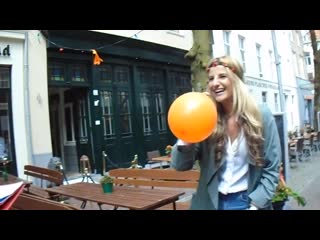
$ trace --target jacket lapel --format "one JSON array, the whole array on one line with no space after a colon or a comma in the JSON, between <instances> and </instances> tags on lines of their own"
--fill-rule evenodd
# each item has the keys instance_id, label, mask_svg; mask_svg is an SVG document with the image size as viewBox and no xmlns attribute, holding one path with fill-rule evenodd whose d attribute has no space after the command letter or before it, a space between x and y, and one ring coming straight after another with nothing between
<instances>
[{"instance_id":1,"label":"jacket lapel","mask_svg":"<svg viewBox=\"0 0 320 240\"><path fill-rule=\"evenodd\" d=\"M224 158L222 160L219 165L219 166L216 165L214 153L214 147L209 147L209 158L207 160L208 162L207 167L208 165L207 172L207 184L209 184L213 177L217 172L219 168L223 165L224 161L225 161Z\"/></svg>"}]
</instances>

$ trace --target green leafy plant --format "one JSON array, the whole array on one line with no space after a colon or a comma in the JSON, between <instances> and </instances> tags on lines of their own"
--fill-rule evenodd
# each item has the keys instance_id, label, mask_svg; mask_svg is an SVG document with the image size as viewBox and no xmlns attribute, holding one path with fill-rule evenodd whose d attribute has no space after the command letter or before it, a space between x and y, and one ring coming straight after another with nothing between
<instances>
[{"instance_id":1,"label":"green leafy plant","mask_svg":"<svg viewBox=\"0 0 320 240\"><path fill-rule=\"evenodd\" d=\"M171 145L167 145L165 149L165 153L166 155L170 155L172 150L172 146Z\"/></svg>"},{"instance_id":2,"label":"green leafy plant","mask_svg":"<svg viewBox=\"0 0 320 240\"><path fill-rule=\"evenodd\" d=\"M101 185L102 184L113 183L114 181L115 180L111 177L107 175L103 176L99 181Z\"/></svg>"},{"instance_id":3,"label":"green leafy plant","mask_svg":"<svg viewBox=\"0 0 320 240\"><path fill-rule=\"evenodd\" d=\"M131 164L130 168L142 169L142 167L143 166L139 165L138 160L138 155L136 154L135 153L134 158L131 162Z\"/></svg>"},{"instance_id":4,"label":"green leafy plant","mask_svg":"<svg viewBox=\"0 0 320 240\"><path fill-rule=\"evenodd\" d=\"M273 196L272 201L273 203L282 201L286 201L291 197L296 200L299 206L304 206L306 205L306 201L304 197L299 194L291 189L292 188L288 187L284 179L283 171L283 167L281 165L280 170L279 183L276 189L275 195Z\"/></svg>"},{"instance_id":5,"label":"green leafy plant","mask_svg":"<svg viewBox=\"0 0 320 240\"><path fill-rule=\"evenodd\" d=\"M300 195L296 192L291 189L290 187L284 186L278 186L277 189L276 193L272 199L272 202L284 201L288 200L289 197L291 197L296 200L299 206L304 206L306 205L306 201L304 197Z\"/></svg>"}]
</instances>

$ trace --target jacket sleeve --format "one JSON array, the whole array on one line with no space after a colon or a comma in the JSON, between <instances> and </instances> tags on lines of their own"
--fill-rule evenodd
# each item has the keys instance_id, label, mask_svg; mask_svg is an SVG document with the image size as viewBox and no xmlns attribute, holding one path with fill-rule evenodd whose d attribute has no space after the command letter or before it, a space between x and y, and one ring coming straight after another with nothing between
<instances>
[{"instance_id":1,"label":"jacket sleeve","mask_svg":"<svg viewBox=\"0 0 320 240\"><path fill-rule=\"evenodd\" d=\"M279 135L275 120L271 112L267 107L263 107L262 114L263 112L263 132L265 140L264 143L264 158L265 164L262 170L261 177L259 182L256 188L249 196L253 204L259 208L265 208L271 205L271 201L273 196L274 196L279 179L279 169L282 155L281 151L281 147Z\"/></svg>"},{"instance_id":2,"label":"jacket sleeve","mask_svg":"<svg viewBox=\"0 0 320 240\"><path fill-rule=\"evenodd\" d=\"M184 171L192 169L196 158L196 156L199 150L199 144L197 143L198 144L193 144L185 146L178 146L176 143L173 147L171 154L171 167L179 171Z\"/></svg>"}]
</instances>

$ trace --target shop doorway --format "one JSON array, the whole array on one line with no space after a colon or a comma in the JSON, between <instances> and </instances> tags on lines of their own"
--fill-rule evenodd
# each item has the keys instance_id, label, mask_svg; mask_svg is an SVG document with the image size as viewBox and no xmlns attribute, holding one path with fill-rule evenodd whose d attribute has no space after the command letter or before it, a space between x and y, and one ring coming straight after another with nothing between
<instances>
[{"instance_id":1,"label":"shop doorway","mask_svg":"<svg viewBox=\"0 0 320 240\"><path fill-rule=\"evenodd\" d=\"M66 174L68 178L79 175L80 168L79 167L79 162L80 156L84 154L88 156L91 161L93 160L91 147L89 113L88 106L88 89L84 87L65 88L61 87L50 87L49 91L50 121L52 146L53 156L60 157ZM90 165L95 165L92 161Z\"/></svg>"}]
</instances>

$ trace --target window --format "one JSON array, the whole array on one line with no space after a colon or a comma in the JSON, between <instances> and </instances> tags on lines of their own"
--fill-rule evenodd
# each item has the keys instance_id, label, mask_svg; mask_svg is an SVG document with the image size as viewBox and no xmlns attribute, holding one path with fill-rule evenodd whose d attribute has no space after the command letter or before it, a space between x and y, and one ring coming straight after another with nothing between
<instances>
[{"instance_id":1,"label":"window","mask_svg":"<svg viewBox=\"0 0 320 240\"><path fill-rule=\"evenodd\" d=\"M87 78L85 70L87 69L83 66L79 65L72 65L71 68L71 80L74 82L85 82Z\"/></svg>"},{"instance_id":2,"label":"window","mask_svg":"<svg viewBox=\"0 0 320 240\"><path fill-rule=\"evenodd\" d=\"M101 97L102 115L103 124L104 134L105 138L111 138L115 136L114 123L114 111L112 105L112 93L109 91L103 91L102 89L101 93Z\"/></svg>"},{"instance_id":3,"label":"window","mask_svg":"<svg viewBox=\"0 0 320 240\"><path fill-rule=\"evenodd\" d=\"M151 120L150 103L151 98L150 94L146 93L141 93L140 96L140 102L142 110L143 125L143 129L144 135L151 135L152 133L151 124Z\"/></svg>"},{"instance_id":4,"label":"window","mask_svg":"<svg viewBox=\"0 0 320 240\"><path fill-rule=\"evenodd\" d=\"M285 106L287 110L288 106L287 108L288 105L288 95L286 94L284 94L285 102Z\"/></svg>"},{"instance_id":5,"label":"window","mask_svg":"<svg viewBox=\"0 0 320 240\"><path fill-rule=\"evenodd\" d=\"M246 72L245 59L245 50L244 46L245 38L239 35L239 43L240 57L244 72Z\"/></svg>"},{"instance_id":6,"label":"window","mask_svg":"<svg viewBox=\"0 0 320 240\"><path fill-rule=\"evenodd\" d=\"M278 93L274 93L274 97L275 107L275 111L278 112L279 112L279 108L278 97Z\"/></svg>"},{"instance_id":7,"label":"window","mask_svg":"<svg viewBox=\"0 0 320 240\"><path fill-rule=\"evenodd\" d=\"M6 66L1 66L0 64L0 159L6 157L10 159L12 158L11 140L10 135L10 127L11 121L9 112L10 112L10 89L11 72L10 67Z\"/></svg>"},{"instance_id":8,"label":"window","mask_svg":"<svg viewBox=\"0 0 320 240\"><path fill-rule=\"evenodd\" d=\"M66 81L64 82L82 83L87 82L87 69L85 65L83 64L68 64L56 63L52 62L48 64L48 79L49 81L62 82Z\"/></svg>"},{"instance_id":9,"label":"window","mask_svg":"<svg viewBox=\"0 0 320 240\"><path fill-rule=\"evenodd\" d=\"M230 31L223 31L223 35L224 45L225 55L230 55Z\"/></svg>"},{"instance_id":10,"label":"window","mask_svg":"<svg viewBox=\"0 0 320 240\"><path fill-rule=\"evenodd\" d=\"M158 130L161 131L165 131L167 129L166 124L166 116L165 109L164 98L163 94L159 93L158 92L155 96L156 104L156 110L157 120Z\"/></svg>"},{"instance_id":11,"label":"window","mask_svg":"<svg viewBox=\"0 0 320 240\"><path fill-rule=\"evenodd\" d=\"M265 104L267 103L267 92L262 92L262 103Z\"/></svg>"},{"instance_id":12,"label":"window","mask_svg":"<svg viewBox=\"0 0 320 240\"><path fill-rule=\"evenodd\" d=\"M87 123L86 109L85 100L86 99L82 99L80 100L79 101L78 107L79 109L79 118L80 142L83 143L87 143L88 141Z\"/></svg>"},{"instance_id":13,"label":"window","mask_svg":"<svg viewBox=\"0 0 320 240\"><path fill-rule=\"evenodd\" d=\"M121 129L120 130L122 135L131 135L132 131L131 112L129 101L129 96L128 92L122 91L118 93L118 99L120 111L120 125Z\"/></svg>"},{"instance_id":14,"label":"window","mask_svg":"<svg viewBox=\"0 0 320 240\"><path fill-rule=\"evenodd\" d=\"M273 57L273 53L270 49L269 51L270 65L270 79L273 80L273 62L274 64Z\"/></svg>"},{"instance_id":15,"label":"window","mask_svg":"<svg viewBox=\"0 0 320 240\"><path fill-rule=\"evenodd\" d=\"M10 71L9 67L1 67L0 70L0 88L9 88Z\"/></svg>"},{"instance_id":16,"label":"window","mask_svg":"<svg viewBox=\"0 0 320 240\"><path fill-rule=\"evenodd\" d=\"M104 66L99 69L100 77L99 75L100 79L99 80L104 83L106 83L111 84L112 82L112 70L111 66Z\"/></svg>"},{"instance_id":17,"label":"window","mask_svg":"<svg viewBox=\"0 0 320 240\"><path fill-rule=\"evenodd\" d=\"M73 113L73 104L71 103L67 103L69 104L65 104L64 113L65 118L64 133L64 141L65 145L69 145L72 144L72 146L75 142L74 128Z\"/></svg>"},{"instance_id":18,"label":"window","mask_svg":"<svg viewBox=\"0 0 320 240\"><path fill-rule=\"evenodd\" d=\"M64 81L65 79L65 69L63 65L62 64L52 63L53 64L49 64L48 69L49 81Z\"/></svg>"},{"instance_id":19,"label":"window","mask_svg":"<svg viewBox=\"0 0 320 240\"><path fill-rule=\"evenodd\" d=\"M256 54L258 63L259 71L259 76L262 77L263 77L262 69L261 60L261 46L258 44L256 44Z\"/></svg>"},{"instance_id":20,"label":"window","mask_svg":"<svg viewBox=\"0 0 320 240\"><path fill-rule=\"evenodd\" d=\"M115 81L121 84L129 84L129 68L127 67L121 66L117 66L115 69Z\"/></svg>"},{"instance_id":21,"label":"window","mask_svg":"<svg viewBox=\"0 0 320 240\"><path fill-rule=\"evenodd\" d=\"M310 52L304 52L304 56L306 64L307 65L311 65L311 61Z\"/></svg>"},{"instance_id":22,"label":"window","mask_svg":"<svg viewBox=\"0 0 320 240\"><path fill-rule=\"evenodd\" d=\"M309 31L307 31L303 33L303 40L305 43L310 42L310 35Z\"/></svg>"}]
</instances>

